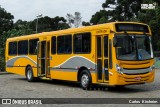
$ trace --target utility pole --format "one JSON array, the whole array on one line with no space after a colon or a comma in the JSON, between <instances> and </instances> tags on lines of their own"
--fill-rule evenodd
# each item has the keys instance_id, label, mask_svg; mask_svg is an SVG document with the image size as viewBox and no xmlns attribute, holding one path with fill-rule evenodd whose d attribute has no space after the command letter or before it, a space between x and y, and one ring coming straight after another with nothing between
<instances>
[{"instance_id":1,"label":"utility pole","mask_svg":"<svg viewBox=\"0 0 160 107\"><path fill-rule=\"evenodd\" d=\"M38 31L38 18L42 17L42 14L35 16L37 17L36 26L36 34Z\"/></svg>"}]
</instances>

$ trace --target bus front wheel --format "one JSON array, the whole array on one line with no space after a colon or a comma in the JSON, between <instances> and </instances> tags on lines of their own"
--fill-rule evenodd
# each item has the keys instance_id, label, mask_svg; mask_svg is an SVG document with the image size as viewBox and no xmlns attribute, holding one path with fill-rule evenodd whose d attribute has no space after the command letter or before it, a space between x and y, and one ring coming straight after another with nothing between
<instances>
[{"instance_id":1,"label":"bus front wheel","mask_svg":"<svg viewBox=\"0 0 160 107\"><path fill-rule=\"evenodd\" d=\"M87 70L83 70L80 76L80 86L85 90L89 90L93 87L92 86L91 76Z\"/></svg>"},{"instance_id":2,"label":"bus front wheel","mask_svg":"<svg viewBox=\"0 0 160 107\"><path fill-rule=\"evenodd\" d=\"M33 82L35 79L33 75L33 71L31 67L29 67L31 66L27 67L26 72L26 77L29 82Z\"/></svg>"}]
</instances>

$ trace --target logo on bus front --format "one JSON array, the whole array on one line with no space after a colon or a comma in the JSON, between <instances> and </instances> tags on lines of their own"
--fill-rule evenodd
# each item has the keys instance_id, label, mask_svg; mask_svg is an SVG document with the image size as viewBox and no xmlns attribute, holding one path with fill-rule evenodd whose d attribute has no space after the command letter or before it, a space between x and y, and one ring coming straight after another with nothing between
<instances>
[{"instance_id":1,"label":"logo on bus front","mask_svg":"<svg viewBox=\"0 0 160 107\"><path fill-rule=\"evenodd\" d=\"M134 79L140 81L142 79L140 78L142 77L138 76Z\"/></svg>"}]
</instances>

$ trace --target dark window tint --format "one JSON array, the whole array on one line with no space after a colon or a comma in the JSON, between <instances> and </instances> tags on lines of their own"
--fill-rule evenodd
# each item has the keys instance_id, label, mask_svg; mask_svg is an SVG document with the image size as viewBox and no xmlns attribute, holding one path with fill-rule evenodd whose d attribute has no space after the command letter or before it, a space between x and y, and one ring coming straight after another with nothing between
<instances>
[{"instance_id":1,"label":"dark window tint","mask_svg":"<svg viewBox=\"0 0 160 107\"><path fill-rule=\"evenodd\" d=\"M28 40L23 40L25 41L19 41L18 44L18 54L20 55L24 54L22 55L27 54L28 54Z\"/></svg>"},{"instance_id":2,"label":"dark window tint","mask_svg":"<svg viewBox=\"0 0 160 107\"><path fill-rule=\"evenodd\" d=\"M37 42L40 40L38 39L31 39L33 40L29 40L29 54L36 55L37 53Z\"/></svg>"},{"instance_id":3,"label":"dark window tint","mask_svg":"<svg viewBox=\"0 0 160 107\"><path fill-rule=\"evenodd\" d=\"M52 43L51 48L51 53L54 54L56 53L56 37L54 35L52 38L51 45Z\"/></svg>"},{"instance_id":4,"label":"dark window tint","mask_svg":"<svg viewBox=\"0 0 160 107\"><path fill-rule=\"evenodd\" d=\"M16 55L17 53L17 42L10 42L9 45L9 55Z\"/></svg>"},{"instance_id":5,"label":"dark window tint","mask_svg":"<svg viewBox=\"0 0 160 107\"><path fill-rule=\"evenodd\" d=\"M57 39L58 44L57 42L58 46L57 45L58 50L57 48L58 53L66 53L67 54L72 52L72 36L71 35L68 35L64 36L59 36Z\"/></svg>"},{"instance_id":6,"label":"dark window tint","mask_svg":"<svg viewBox=\"0 0 160 107\"><path fill-rule=\"evenodd\" d=\"M117 32L128 31L142 32L150 33L149 32L148 26L139 24L134 24L122 23L118 23L114 26L116 26L116 30Z\"/></svg>"},{"instance_id":7,"label":"dark window tint","mask_svg":"<svg viewBox=\"0 0 160 107\"><path fill-rule=\"evenodd\" d=\"M104 56L107 57L108 57L108 36L104 36Z\"/></svg>"},{"instance_id":8,"label":"dark window tint","mask_svg":"<svg viewBox=\"0 0 160 107\"><path fill-rule=\"evenodd\" d=\"M74 37L74 52L77 53L90 53L91 51L91 34L89 33L85 33L83 34L75 34Z\"/></svg>"},{"instance_id":9,"label":"dark window tint","mask_svg":"<svg viewBox=\"0 0 160 107\"><path fill-rule=\"evenodd\" d=\"M112 42L110 38L109 41L109 67L111 70L113 66L112 65Z\"/></svg>"},{"instance_id":10,"label":"dark window tint","mask_svg":"<svg viewBox=\"0 0 160 107\"><path fill-rule=\"evenodd\" d=\"M101 43L101 37L97 37L97 57L101 57L102 56Z\"/></svg>"}]
</instances>

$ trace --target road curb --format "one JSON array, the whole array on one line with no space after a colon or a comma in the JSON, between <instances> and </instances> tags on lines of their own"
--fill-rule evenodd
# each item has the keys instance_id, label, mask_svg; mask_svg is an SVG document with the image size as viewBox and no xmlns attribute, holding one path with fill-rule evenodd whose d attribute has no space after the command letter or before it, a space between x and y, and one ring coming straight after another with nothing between
<instances>
[{"instance_id":1,"label":"road curb","mask_svg":"<svg viewBox=\"0 0 160 107\"><path fill-rule=\"evenodd\" d=\"M5 72L0 72L0 75L10 74L14 74L13 73Z\"/></svg>"}]
</instances>

